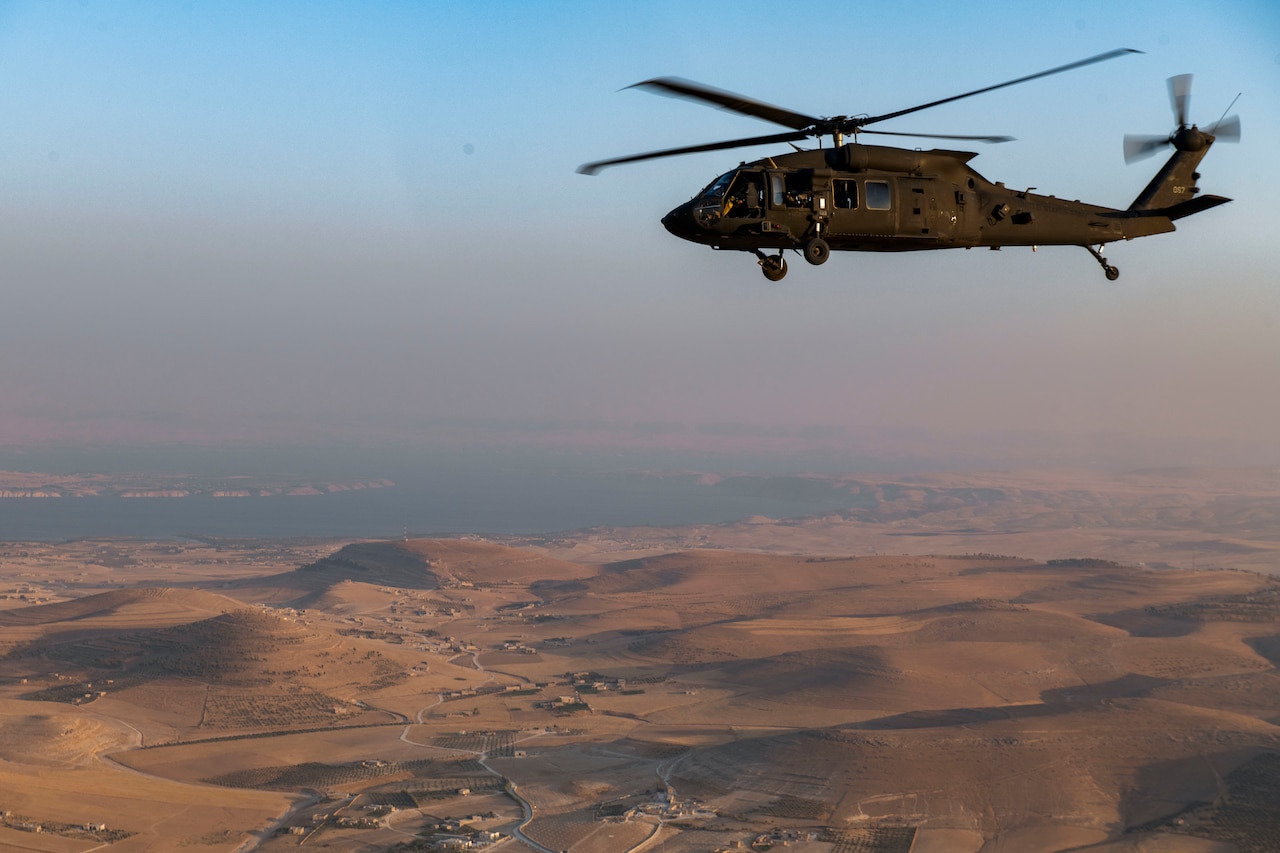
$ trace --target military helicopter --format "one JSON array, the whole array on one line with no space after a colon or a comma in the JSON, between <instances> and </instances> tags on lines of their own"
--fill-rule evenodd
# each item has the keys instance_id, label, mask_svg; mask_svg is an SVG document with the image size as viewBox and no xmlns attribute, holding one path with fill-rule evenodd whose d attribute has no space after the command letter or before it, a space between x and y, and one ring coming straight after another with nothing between
<instances>
[{"instance_id":1,"label":"military helicopter","mask_svg":"<svg viewBox=\"0 0 1280 853\"><path fill-rule=\"evenodd\" d=\"M1167 81L1177 126L1169 135L1125 137L1125 159L1132 162L1170 145L1175 152L1127 209L1122 210L1017 190L987 180L967 164L977 153L945 149L917 150L860 144L856 137L868 134L994 142L1011 141L1008 136L958 136L869 130L868 126L951 102L1141 51L1119 49L991 86L880 115L814 117L681 78L659 77L627 87L688 99L792 128L787 132L663 150L583 164L577 171L594 175L606 167L671 156L765 144L791 143L795 151L744 163L716 178L695 196L666 215L661 222L675 236L717 249L753 252L766 278L778 282L788 273L784 250L799 251L809 264L822 265L833 251L890 252L953 248L1060 245L1085 247L1101 266L1108 280L1117 280L1120 271L1102 255L1106 243L1175 231L1174 221L1231 201L1223 196L1199 195L1197 166L1216 140L1239 141L1239 118L1224 118L1203 130L1188 122L1191 75L1180 75ZM832 147L802 151L794 142L830 136Z\"/></svg>"}]
</instances>

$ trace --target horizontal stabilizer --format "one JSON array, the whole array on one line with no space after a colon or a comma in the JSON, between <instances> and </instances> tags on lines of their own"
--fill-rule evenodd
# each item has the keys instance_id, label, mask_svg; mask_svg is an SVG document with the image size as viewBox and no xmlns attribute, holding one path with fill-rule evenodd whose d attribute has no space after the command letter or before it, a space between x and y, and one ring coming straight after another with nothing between
<instances>
[{"instance_id":1,"label":"horizontal stabilizer","mask_svg":"<svg viewBox=\"0 0 1280 853\"><path fill-rule=\"evenodd\" d=\"M1201 196L1158 210L1145 211L1147 213L1166 216L1173 221L1232 201L1232 199L1214 195Z\"/></svg>"}]
</instances>

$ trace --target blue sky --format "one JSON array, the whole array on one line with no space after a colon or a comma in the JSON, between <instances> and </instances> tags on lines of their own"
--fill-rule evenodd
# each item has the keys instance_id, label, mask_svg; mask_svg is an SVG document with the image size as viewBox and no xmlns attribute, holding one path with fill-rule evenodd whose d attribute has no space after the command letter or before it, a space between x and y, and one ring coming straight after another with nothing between
<instances>
[{"instance_id":1,"label":"blue sky","mask_svg":"<svg viewBox=\"0 0 1280 853\"><path fill-rule=\"evenodd\" d=\"M1014 4L977 10L954 3L797 5L770 3L0 3L0 252L6 308L0 319L0 447L41 442L330 440L420 437L456 423L556 423L573 430L650 423L928 430L952 436L1008 431L1185 438L1268 451L1280 431L1280 302L1273 206L1280 184L1270 154L1280 136L1280 12L1267 2ZM1239 91L1243 144L1217 147L1202 165L1202 188L1237 201L1180 223L1178 233L1107 248L1123 277L1111 285L1082 249L838 255L820 269L796 262L783 285L767 284L750 257L677 242L657 220L726 168L770 150L708 153L577 176L577 164L614 155L771 132L764 122L621 88L656 75L677 74L812 114L885 113L1123 46L1138 54L896 120L903 131L1011 134L1018 142L981 147L973 165L991 180L1123 208L1160 163L1123 164L1121 136L1172 130L1165 78L1194 72L1193 119L1213 123Z\"/></svg>"}]
</instances>

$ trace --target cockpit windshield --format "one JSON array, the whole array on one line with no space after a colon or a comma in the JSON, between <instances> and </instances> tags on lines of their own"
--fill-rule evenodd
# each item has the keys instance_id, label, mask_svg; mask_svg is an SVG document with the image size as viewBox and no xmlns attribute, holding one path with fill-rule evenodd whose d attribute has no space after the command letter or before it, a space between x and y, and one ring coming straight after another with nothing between
<instances>
[{"instance_id":1,"label":"cockpit windshield","mask_svg":"<svg viewBox=\"0 0 1280 853\"><path fill-rule=\"evenodd\" d=\"M736 170L724 174L719 177L704 189L700 196L704 198L719 198L724 196L732 180L737 173Z\"/></svg>"}]
</instances>

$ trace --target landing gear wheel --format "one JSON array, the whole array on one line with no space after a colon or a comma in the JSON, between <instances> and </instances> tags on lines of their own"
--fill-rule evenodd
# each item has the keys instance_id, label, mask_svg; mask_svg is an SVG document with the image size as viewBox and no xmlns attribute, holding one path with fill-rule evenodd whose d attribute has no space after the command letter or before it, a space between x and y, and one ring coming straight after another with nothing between
<instances>
[{"instance_id":1,"label":"landing gear wheel","mask_svg":"<svg viewBox=\"0 0 1280 853\"><path fill-rule=\"evenodd\" d=\"M780 256L764 257L759 262L764 276L771 282L777 282L782 280L787 274L787 265L785 260Z\"/></svg>"},{"instance_id":2,"label":"landing gear wheel","mask_svg":"<svg viewBox=\"0 0 1280 853\"><path fill-rule=\"evenodd\" d=\"M1119 271L1117 267L1108 264L1107 260L1101 253L1105 246L1101 245L1096 249L1091 246L1084 246L1097 261L1104 271L1105 277L1110 281L1116 281L1119 277Z\"/></svg>"},{"instance_id":3,"label":"landing gear wheel","mask_svg":"<svg viewBox=\"0 0 1280 853\"><path fill-rule=\"evenodd\" d=\"M830 250L828 245L821 237L815 237L807 242L803 250L803 254L806 261L813 265L821 265L830 257Z\"/></svg>"}]
</instances>

